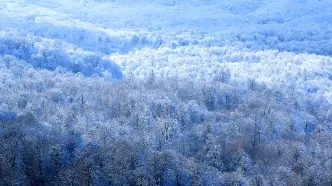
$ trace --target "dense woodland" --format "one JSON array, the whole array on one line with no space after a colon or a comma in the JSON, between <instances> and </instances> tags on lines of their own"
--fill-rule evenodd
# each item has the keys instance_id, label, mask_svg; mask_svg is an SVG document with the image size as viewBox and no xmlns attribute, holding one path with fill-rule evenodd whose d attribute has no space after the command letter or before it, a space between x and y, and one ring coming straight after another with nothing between
<instances>
[{"instance_id":1,"label":"dense woodland","mask_svg":"<svg viewBox=\"0 0 332 186\"><path fill-rule=\"evenodd\" d=\"M258 83L253 79L241 84L231 81L227 71L219 74L211 81L203 81L176 78L159 79L152 73L145 79L135 79L125 77L121 80L112 80L96 76L88 77L58 68L54 71L33 68L30 64L7 55L0 58L1 78L0 95L0 165L0 185L328 185L332 184L332 140L330 130L332 115L331 105L325 100L314 100L309 92L299 92L287 87L270 87Z\"/></svg>"},{"instance_id":2,"label":"dense woodland","mask_svg":"<svg viewBox=\"0 0 332 186\"><path fill-rule=\"evenodd\" d=\"M332 0L326 0L103 0L0 0L0 186L289 186L332 186Z\"/></svg>"}]
</instances>

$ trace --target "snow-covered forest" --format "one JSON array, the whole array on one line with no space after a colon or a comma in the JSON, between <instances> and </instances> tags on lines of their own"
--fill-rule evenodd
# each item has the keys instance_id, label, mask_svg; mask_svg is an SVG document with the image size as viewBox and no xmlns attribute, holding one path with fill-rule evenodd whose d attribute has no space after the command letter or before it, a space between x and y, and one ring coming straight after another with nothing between
<instances>
[{"instance_id":1,"label":"snow-covered forest","mask_svg":"<svg viewBox=\"0 0 332 186\"><path fill-rule=\"evenodd\" d=\"M110 186L147 186L152 185L175 186L179 185L192 186L235 186L328 185L332 184L332 0L112 0L0 0L0 185L44 186Z\"/></svg>"}]
</instances>

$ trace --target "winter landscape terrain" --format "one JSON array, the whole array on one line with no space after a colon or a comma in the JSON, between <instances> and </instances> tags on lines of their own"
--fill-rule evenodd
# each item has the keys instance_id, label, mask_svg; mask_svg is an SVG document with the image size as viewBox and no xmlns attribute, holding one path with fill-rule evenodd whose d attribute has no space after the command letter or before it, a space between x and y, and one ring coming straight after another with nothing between
<instances>
[{"instance_id":1,"label":"winter landscape terrain","mask_svg":"<svg viewBox=\"0 0 332 186\"><path fill-rule=\"evenodd\" d=\"M223 185L332 185L332 1L327 0L69 0L0 0L0 185L42 186L137 185L188 185L216 186Z\"/></svg>"}]
</instances>

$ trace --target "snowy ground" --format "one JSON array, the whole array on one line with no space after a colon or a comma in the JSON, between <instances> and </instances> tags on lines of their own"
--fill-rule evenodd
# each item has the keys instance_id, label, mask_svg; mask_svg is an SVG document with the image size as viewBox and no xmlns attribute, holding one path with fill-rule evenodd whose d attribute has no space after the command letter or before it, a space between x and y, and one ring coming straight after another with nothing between
<instances>
[{"instance_id":1,"label":"snowy ground","mask_svg":"<svg viewBox=\"0 0 332 186\"><path fill-rule=\"evenodd\" d=\"M217 77L222 72L229 71L231 75L230 81L246 82L251 79L271 85L288 86L294 86L297 90L312 94L332 101L332 35L332 2L325 0L298 0L294 1L282 0L249 0L205 1L201 0L187 1L174 0L170 1L156 0L135 1L131 0L97 0L93 1L83 0L9 0L1 0L0 5L0 34L1 44L10 49L0 51L1 55L9 54L22 58L38 67L47 68L53 70L58 66L64 67L76 73L81 71L85 75L95 74L105 76L110 72L112 76L118 78L122 77L119 66L124 76L145 77L153 73L160 77L170 77L192 78L207 81ZM48 59L51 52L54 65L40 65L35 61L42 55ZM19 47L20 53L13 53L10 47L20 46L23 41L24 47L29 48L29 52ZM67 61L64 65L60 62L64 57ZM97 59L98 64L88 61Z\"/></svg>"}]
</instances>

